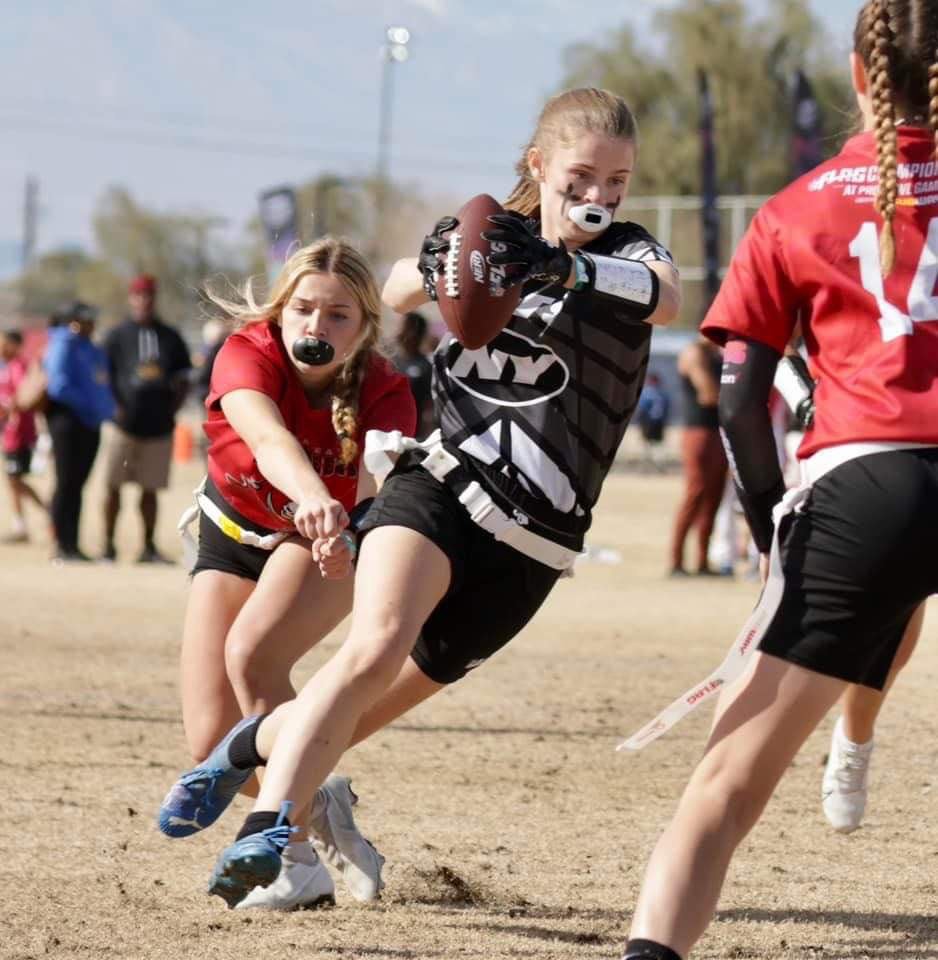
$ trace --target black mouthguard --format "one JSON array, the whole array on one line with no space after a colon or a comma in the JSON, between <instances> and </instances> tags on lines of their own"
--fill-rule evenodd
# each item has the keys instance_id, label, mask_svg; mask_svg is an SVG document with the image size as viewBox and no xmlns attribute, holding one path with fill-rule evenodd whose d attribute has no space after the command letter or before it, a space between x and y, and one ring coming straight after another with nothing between
<instances>
[{"instance_id":1,"label":"black mouthguard","mask_svg":"<svg viewBox=\"0 0 938 960\"><path fill-rule=\"evenodd\" d=\"M333 346L329 342L310 337L301 337L292 344L292 352L295 359L304 364L315 366L328 364L334 359L335 353Z\"/></svg>"}]
</instances>

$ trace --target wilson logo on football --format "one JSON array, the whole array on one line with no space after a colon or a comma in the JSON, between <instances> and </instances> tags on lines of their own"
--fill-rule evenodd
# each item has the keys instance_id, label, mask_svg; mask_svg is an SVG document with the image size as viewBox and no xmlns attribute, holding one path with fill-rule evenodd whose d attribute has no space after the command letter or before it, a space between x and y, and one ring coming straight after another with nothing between
<instances>
[{"instance_id":1,"label":"wilson logo on football","mask_svg":"<svg viewBox=\"0 0 938 960\"><path fill-rule=\"evenodd\" d=\"M486 280L486 269L484 255L478 250L474 249L470 255L470 267L473 278L478 284L484 284Z\"/></svg>"}]
</instances>

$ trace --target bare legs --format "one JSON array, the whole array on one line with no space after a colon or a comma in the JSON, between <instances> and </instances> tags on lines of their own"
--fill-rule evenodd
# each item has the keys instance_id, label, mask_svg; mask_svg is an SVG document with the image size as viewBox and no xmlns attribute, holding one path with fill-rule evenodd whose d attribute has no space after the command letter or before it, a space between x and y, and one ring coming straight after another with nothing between
<instances>
[{"instance_id":1,"label":"bare legs","mask_svg":"<svg viewBox=\"0 0 938 960\"><path fill-rule=\"evenodd\" d=\"M212 570L199 572L194 578L186 613L181 662L181 679L184 727L194 759L202 761L222 735L244 715L267 712L295 695L289 676L295 662L342 621L351 608L352 579L324 580L311 560L309 544L298 539L282 543L269 558L257 583L231 574ZM308 817L302 815L296 821L305 827Z\"/></svg>"},{"instance_id":2,"label":"bare legs","mask_svg":"<svg viewBox=\"0 0 938 960\"><path fill-rule=\"evenodd\" d=\"M411 671L401 671L427 617L448 589L451 568L444 553L423 536L405 528L381 527L372 531L364 541L357 571L355 605L349 638L333 658L308 682L294 702L278 709L261 725L256 738L260 755L270 758L255 810L276 811L284 799L301 808L325 779L349 745L419 699L423 699L439 688Z\"/></svg>"},{"instance_id":3,"label":"bare legs","mask_svg":"<svg viewBox=\"0 0 938 960\"><path fill-rule=\"evenodd\" d=\"M895 657L883 691L855 684L848 686L841 701L843 733L852 743L865 744L873 740L875 724L887 694L899 672L905 667L916 647L924 620L925 606L924 602L916 610L910 619Z\"/></svg>"},{"instance_id":4,"label":"bare legs","mask_svg":"<svg viewBox=\"0 0 938 960\"><path fill-rule=\"evenodd\" d=\"M648 865L629 936L657 941L685 957L711 921L730 860L737 846L758 819L779 780L801 746L845 688L845 683L758 653L750 673L725 693L707 748L680 801L677 812L657 844Z\"/></svg>"},{"instance_id":5,"label":"bare legs","mask_svg":"<svg viewBox=\"0 0 938 960\"><path fill-rule=\"evenodd\" d=\"M41 498L26 481L23 476L8 474L7 479L13 517L13 521L10 539L27 539L27 528L25 516L25 502L31 502L45 512L46 507Z\"/></svg>"}]
</instances>

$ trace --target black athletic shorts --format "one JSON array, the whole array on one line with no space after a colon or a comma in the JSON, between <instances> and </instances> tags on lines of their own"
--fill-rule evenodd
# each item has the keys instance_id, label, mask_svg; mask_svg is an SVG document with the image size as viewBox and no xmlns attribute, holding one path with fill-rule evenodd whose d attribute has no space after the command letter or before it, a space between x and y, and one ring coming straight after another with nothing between
<instances>
[{"instance_id":1,"label":"black athletic shorts","mask_svg":"<svg viewBox=\"0 0 938 960\"><path fill-rule=\"evenodd\" d=\"M938 591L938 448L882 452L861 457L838 466L815 483L801 512L784 517L780 535L785 584L781 605L759 646L765 652L829 676L882 689L910 615L927 596Z\"/></svg>"},{"instance_id":2,"label":"black athletic shorts","mask_svg":"<svg viewBox=\"0 0 938 960\"><path fill-rule=\"evenodd\" d=\"M198 551L196 563L191 572L191 577L203 570L215 570L257 582L272 551L242 544L228 536L208 517L200 511ZM206 481L204 493L226 516L244 528L263 535L271 533L271 531L245 518L233 509L224 499L209 477Z\"/></svg>"},{"instance_id":3,"label":"black athletic shorts","mask_svg":"<svg viewBox=\"0 0 938 960\"><path fill-rule=\"evenodd\" d=\"M411 655L417 665L430 679L443 684L454 682L502 648L525 626L546 598L561 572L530 558L496 539L473 522L453 491L434 478L416 462L401 463L387 479L359 528L361 536L380 526L402 526L423 534L444 552L451 562L451 583L446 594L428 618Z\"/></svg>"},{"instance_id":4,"label":"black athletic shorts","mask_svg":"<svg viewBox=\"0 0 938 960\"><path fill-rule=\"evenodd\" d=\"M4 463L5 471L8 476L25 476L30 473L32 458L34 452L32 447L24 447L17 450L4 453Z\"/></svg>"}]
</instances>

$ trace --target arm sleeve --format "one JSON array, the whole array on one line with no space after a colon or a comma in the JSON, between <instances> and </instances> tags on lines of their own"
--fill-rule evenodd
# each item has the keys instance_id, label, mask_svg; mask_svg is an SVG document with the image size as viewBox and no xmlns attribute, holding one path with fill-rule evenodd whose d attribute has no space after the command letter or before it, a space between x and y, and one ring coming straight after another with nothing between
<instances>
[{"instance_id":1,"label":"arm sleeve","mask_svg":"<svg viewBox=\"0 0 938 960\"><path fill-rule=\"evenodd\" d=\"M233 334L225 342L219 352L212 369L210 389L205 405L210 408L216 405L224 395L238 389L251 389L271 397L275 402L279 401L285 386L285 374L259 346L249 339Z\"/></svg>"},{"instance_id":2,"label":"arm sleeve","mask_svg":"<svg viewBox=\"0 0 938 960\"><path fill-rule=\"evenodd\" d=\"M800 299L784 256L784 239L781 225L776 223L769 204L758 212L733 257L730 267L701 327L703 334L721 345L735 335L767 345L781 356L790 340L797 320Z\"/></svg>"},{"instance_id":3,"label":"arm sleeve","mask_svg":"<svg viewBox=\"0 0 938 960\"><path fill-rule=\"evenodd\" d=\"M735 337L726 342L719 403L720 429L739 498L758 549L764 554L770 549L773 531L772 508L784 496L785 488L776 450L768 408L768 400L780 354L772 348L758 341Z\"/></svg>"}]
</instances>

